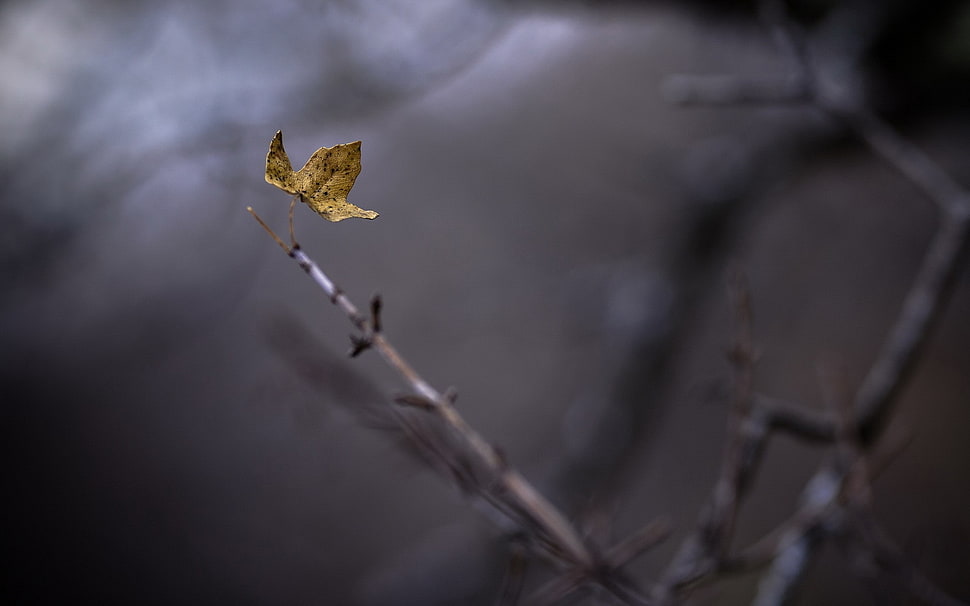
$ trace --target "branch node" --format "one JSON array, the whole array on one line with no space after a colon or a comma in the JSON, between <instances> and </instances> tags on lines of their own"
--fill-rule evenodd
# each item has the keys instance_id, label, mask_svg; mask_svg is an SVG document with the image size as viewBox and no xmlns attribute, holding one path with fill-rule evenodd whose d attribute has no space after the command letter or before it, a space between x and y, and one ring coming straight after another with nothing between
<instances>
[{"instance_id":1,"label":"branch node","mask_svg":"<svg viewBox=\"0 0 970 606\"><path fill-rule=\"evenodd\" d=\"M352 345L351 349L349 352L349 357L353 358L358 356L365 351L373 346L373 342L371 338L365 336L363 337L355 335L351 335L350 338Z\"/></svg>"}]
</instances>

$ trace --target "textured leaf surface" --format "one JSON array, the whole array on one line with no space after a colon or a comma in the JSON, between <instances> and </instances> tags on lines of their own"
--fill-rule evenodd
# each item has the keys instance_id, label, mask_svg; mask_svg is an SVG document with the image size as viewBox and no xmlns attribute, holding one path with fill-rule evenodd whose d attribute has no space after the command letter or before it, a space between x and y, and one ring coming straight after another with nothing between
<instances>
[{"instance_id":1,"label":"textured leaf surface","mask_svg":"<svg viewBox=\"0 0 970 606\"><path fill-rule=\"evenodd\" d=\"M313 210L328 220L334 222L354 217L373 219L379 215L376 211L362 209L346 200L361 169L361 141L328 147L322 147L312 154L301 170L294 172L290 161L283 147L282 134L279 130L271 142L266 160L265 181L289 193L296 195Z\"/></svg>"}]
</instances>

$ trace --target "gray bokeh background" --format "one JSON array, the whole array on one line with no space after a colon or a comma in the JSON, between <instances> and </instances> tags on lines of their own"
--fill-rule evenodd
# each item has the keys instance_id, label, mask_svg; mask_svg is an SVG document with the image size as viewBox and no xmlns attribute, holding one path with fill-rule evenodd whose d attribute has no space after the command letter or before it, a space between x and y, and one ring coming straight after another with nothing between
<instances>
[{"instance_id":1,"label":"gray bokeh background","mask_svg":"<svg viewBox=\"0 0 970 606\"><path fill-rule=\"evenodd\" d=\"M723 272L733 263L750 275L761 351L758 391L820 407L819 364L842 367L858 383L878 349L935 226L934 208L915 189L812 111L802 108L681 109L664 101L663 78L676 73L784 74L788 68L751 15L656 3L509 3L474 1L78 2L10 0L0 5L0 396L5 456L4 592L13 604L65 600L100 603L365 604L493 603L506 554L496 532L449 485L422 468L371 413L403 385L371 355L344 360L349 324L243 211L248 204L284 231L288 197L262 181L266 146L278 128L296 165L319 146L362 139L364 167L350 200L381 212L379 220L327 224L300 207L296 226L303 246L360 305L380 291L387 334L436 387L457 386L466 418L576 520L607 517L619 537L659 515L671 515L676 536L629 568L645 584L658 575L709 492L723 444L729 371L723 355L732 335ZM922 362L900 401L896 424L911 443L875 485L877 519L933 579L967 600L970 526L968 273L965 269ZM969 185L967 98L957 82L968 64L966 10L950 9L947 25L910 19L914 3L898 2L869 13L812 6L804 13L831 73L886 114L964 184ZM739 542L749 541L784 520L825 451L778 438L740 523ZM870 595L834 546L815 565L804 603L857 603ZM745 603L756 577L743 577L696 593L696 603Z\"/></svg>"}]
</instances>

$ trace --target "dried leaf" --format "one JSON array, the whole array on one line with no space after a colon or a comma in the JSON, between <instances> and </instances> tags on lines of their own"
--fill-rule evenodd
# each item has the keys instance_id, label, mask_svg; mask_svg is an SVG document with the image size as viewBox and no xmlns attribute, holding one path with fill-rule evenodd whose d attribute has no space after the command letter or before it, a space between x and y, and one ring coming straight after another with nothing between
<instances>
[{"instance_id":1,"label":"dried leaf","mask_svg":"<svg viewBox=\"0 0 970 606\"><path fill-rule=\"evenodd\" d=\"M281 131L278 131L271 142L266 160L265 181L291 194L298 195L309 207L329 221L335 222L354 217L373 219L379 215L376 211L362 209L347 201L347 197L361 169L361 141L318 149L298 172L294 172L290 161L283 147Z\"/></svg>"}]
</instances>

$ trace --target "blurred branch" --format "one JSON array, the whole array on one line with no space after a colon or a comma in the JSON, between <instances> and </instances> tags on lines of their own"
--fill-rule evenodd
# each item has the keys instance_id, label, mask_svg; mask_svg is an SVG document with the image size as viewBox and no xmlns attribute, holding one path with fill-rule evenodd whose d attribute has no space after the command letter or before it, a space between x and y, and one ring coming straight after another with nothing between
<instances>
[{"instance_id":1,"label":"blurred branch","mask_svg":"<svg viewBox=\"0 0 970 606\"><path fill-rule=\"evenodd\" d=\"M728 76L678 76L667 79L666 88L670 100L683 104L715 104L760 103L764 104L797 103L808 104L844 125L881 158L913 184L940 208L941 221L914 282L885 344L858 392L855 404L858 427L868 436L875 436L889 414L896 393L906 380L945 298L965 246L970 218L970 195L926 154L869 111L845 101L831 85L826 86L817 74L804 38L785 13L783 3L777 0L763 0L762 15L775 40L790 58L795 75L776 79L750 79Z\"/></svg>"},{"instance_id":2,"label":"blurred branch","mask_svg":"<svg viewBox=\"0 0 970 606\"><path fill-rule=\"evenodd\" d=\"M778 79L680 76L668 79L664 90L672 101L682 104L807 104L842 124L932 201L941 213L941 222L886 341L854 397L842 381L829 394L831 413L821 415L759 397L743 412L736 402L730 423L729 445L710 506L654 594L664 601L673 601L677 589L715 574L770 564L754 603L761 605L788 603L822 539L843 526L846 512L856 512L849 530L868 555L890 574L897 573L910 593L932 603L956 603L912 567L904 566L900 553L877 528L869 510L869 471L866 452L882 433L901 388L918 359L935 319L939 316L965 247L970 216L970 195L924 152L862 106L848 101L843 93L819 76L805 38L788 16L781 0L761 0L761 15L778 46L788 56L794 75ZM737 465L737 450L743 442L738 418L746 419L756 430L749 433L752 470L770 430L779 428L807 440L835 442L838 455L834 466L823 466L805 488L802 507L789 521L737 557L731 559L727 550L732 518L747 477ZM736 388L740 394L749 389L747 373L736 374Z\"/></svg>"},{"instance_id":3,"label":"blurred branch","mask_svg":"<svg viewBox=\"0 0 970 606\"><path fill-rule=\"evenodd\" d=\"M670 534L670 524L667 519L661 518L652 521L612 547L601 558L601 562L592 579L601 586L609 589L611 593L631 603L640 604L650 603L633 585L632 581L620 572L620 568L641 554L665 540ZM590 583L590 574L581 570L570 570L552 579L533 593L528 601L529 604L554 604Z\"/></svg>"},{"instance_id":4,"label":"blurred branch","mask_svg":"<svg viewBox=\"0 0 970 606\"><path fill-rule=\"evenodd\" d=\"M895 323L883 348L866 377L855 398L856 423L864 434L874 437L888 416L896 394L907 378L930 331L932 321L938 316L965 245L970 217L970 195L919 147L906 140L889 125L861 106L844 102L837 93L821 85L804 39L787 17L781 0L762 0L764 17L780 45L789 50L798 79L805 84L805 101L842 123L882 159L924 193L938 208L941 214L941 222Z\"/></svg>"},{"instance_id":5,"label":"blurred branch","mask_svg":"<svg viewBox=\"0 0 970 606\"><path fill-rule=\"evenodd\" d=\"M835 421L829 414L813 411L803 406L764 396L759 394L754 397L754 410L751 415L756 418L762 417L767 429L788 433L803 440L817 442L832 442L835 438Z\"/></svg>"},{"instance_id":6,"label":"blurred branch","mask_svg":"<svg viewBox=\"0 0 970 606\"><path fill-rule=\"evenodd\" d=\"M878 525L872 510L872 493L871 482L874 476L873 465L858 432L854 431L853 402L844 374L838 373L822 383L830 385L828 398L838 415L838 463L845 472L842 499L844 503L847 540L850 548L857 552L857 560L861 560L866 566L861 572L865 574L872 568L884 580L898 582L911 595L931 605L955 606L962 603L943 591L918 570Z\"/></svg>"},{"instance_id":7,"label":"blurred branch","mask_svg":"<svg viewBox=\"0 0 970 606\"><path fill-rule=\"evenodd\" d=\"M684 541L653 593L659 603L675 602L679 590L721 571L729 559L730 544L740 503L750 485L750 480L758 467L769 432L764 414L755 414L753 383L755 360L750 294L744 276L737 270L730 279L729 292L734 312L736 331L735 342L727 354L734 368L734 390L727 437L721 470L708 504L702 513L695 529Z\"/></svg>"}]
</instances>

